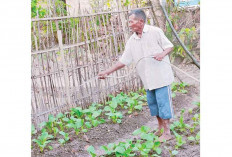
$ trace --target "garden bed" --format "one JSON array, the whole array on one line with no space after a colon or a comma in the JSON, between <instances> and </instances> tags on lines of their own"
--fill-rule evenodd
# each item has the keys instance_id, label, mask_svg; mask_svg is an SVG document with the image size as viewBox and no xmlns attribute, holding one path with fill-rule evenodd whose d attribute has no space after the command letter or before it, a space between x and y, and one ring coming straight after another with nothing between
<instances>
[{"instance_id":1,"label":"garden bed","mask_svg":"<svg viewBox=\"0 0 232 157\"><path fill-rule=\"evenodd\" d=\"M106 120L106 123L100 124L96 127L89 129L88 132L76 135L74 130L69 132L69 136L70 140L62 146L58 141L61 135L57 135L56 139L51 141L52 142L48 144L52 147L50 151L49 148L45 148L43 153L41 153L37 145L33 141L32 145L32 149L31 153L32 157L36 156L61 157L69 157L73 156L78 157L87 157L92 156L87 152L87 148L92 145L95 149L95 153L99 156L105 154L104 150L100 148L103 145L107 145L110 143L117 143L125 141L128 139L139 139L139 136L134 136L133 132L138 129L142 126L146 126L150 128L152 133L157 127L157 121L155 117L151 117L148 106L144 103L141 111L137 110L129 114L122 110L123 114L123 118L121 119L121 123L113 123L109 120ZM199 86L194 82L187 82L191 85L185 88L188 92L185 94L180 92L176 92L176 95L173 99L174 112L177 117L170 122L172 123L179 120L181 110L185 108L184 122L192 125L192 119L193 115L199 113L199 109L196 108L198 107L192 103L198 101L199 101ZM183 156L196 156L194 157L200 156L200 143L197 144L187 139L190 135L186 134L185 136L183 133L183 139L187 142L178 149L178 153L176 156L182 157ZM161 144L160 147L162 149L162 153L159 155L166 157L170 156L170 152L167 150L175 150L176 139L174 138L171 140ZM193 68L186 69L189 73L194 72L197 76L195 67L191 67ZM199 130L199 124L192 135L195 137ZM191 114L187 112L191 107L193 110ZM187 78L185 76L181 76L183 81ZM33 135L32 139L38 136L37 134Z\"/></svg>"}]
</instances>

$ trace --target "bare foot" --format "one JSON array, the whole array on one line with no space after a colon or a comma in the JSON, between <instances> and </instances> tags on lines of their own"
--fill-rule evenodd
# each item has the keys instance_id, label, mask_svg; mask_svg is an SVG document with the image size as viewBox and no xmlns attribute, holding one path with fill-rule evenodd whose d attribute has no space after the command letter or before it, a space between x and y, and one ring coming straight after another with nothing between
<instances>
[{"instance_id":1,"label":"bare foot","mask_svg":"<svg viewBox=\"0 0 232 157\"><path fill-rule=\"evenodd\" d=\"M172 138L171 134L163 134L160 138L159 136L159 141L162 142L164 142L164 140L168 141L168 140L172 139Z\"/></svg>"},{"instance_id":2,"label":"bare foot","mask_svg":"<svg viewBox=\"0 0 232 157\"><path fill-rule=\"evenodd\" d=\"M162 134L160 130L158 129L154 134L154 135L159 136L163 135Z\"/></svg>"}]
</instances>

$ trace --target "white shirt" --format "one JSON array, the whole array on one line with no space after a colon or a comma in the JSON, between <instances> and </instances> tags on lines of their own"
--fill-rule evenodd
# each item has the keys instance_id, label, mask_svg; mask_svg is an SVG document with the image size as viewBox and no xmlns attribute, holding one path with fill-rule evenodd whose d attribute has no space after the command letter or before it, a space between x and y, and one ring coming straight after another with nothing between
<instances>
[{"instance_id":1,"label":"white shirt","mask_svg":"<svg viewBox=\"0 0 232 157\"><path fill-rule=\"evenodd\" d=\"M126 44L124 52L122 56L119 60L122 64L128 65L132 63L138 63L136 67L136 70L142 81L145 89L149 89L150 90L160 88L171 84L174 80L174 76L170 65L164 62L155 60L154 58L145 58L139 61L142 57L152 56L156 53L160 53L164 51L164 50L168 48L173 47L173 44L169 41L160 28L148 25L145 25L143 31L141 38L138 37L135 32L132 36L131 36ZM169 63L170 63L169 56L167 55L162 59L165 61Z\"/></svg>"}]
</instances>

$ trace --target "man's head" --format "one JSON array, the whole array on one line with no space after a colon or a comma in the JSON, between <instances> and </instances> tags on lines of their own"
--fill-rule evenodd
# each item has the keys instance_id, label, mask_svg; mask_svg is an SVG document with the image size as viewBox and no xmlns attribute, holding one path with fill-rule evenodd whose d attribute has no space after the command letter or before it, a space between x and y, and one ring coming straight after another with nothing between
<instances>
[{"instance_id":1,"label":"man's head","mask_svg":"<svg viewBox=\"0 0 232 157\"><path fill-rule=\"evenodd\" d=\"M146 19L146 15L142 9L134 9L136 10L132 10L129 14L129 28L134 32L141 33L143 29Z\"/></svg>"}]
</instances>

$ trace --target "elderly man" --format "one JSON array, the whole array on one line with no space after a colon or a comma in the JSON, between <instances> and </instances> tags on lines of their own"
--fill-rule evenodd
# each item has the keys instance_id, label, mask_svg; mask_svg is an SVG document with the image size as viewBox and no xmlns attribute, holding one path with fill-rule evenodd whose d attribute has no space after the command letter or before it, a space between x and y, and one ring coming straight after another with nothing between
<instances>
[{"instance_id":1,"label":"elderly man","mask_svg":"<svg viewBox=\"0 0 232 157\"><path fill-rule=\"evenodd\" d=\"M173 111L170 86L174 79L173 73L171 67L166 63L170 63L168 55L173 49L173 45L166 37L161 29L157 27L151 26L145 24L146 20L146 16L143 10L137 9L130 12L129 17L129 27L134 33L129 39L126 44L124 52L122 56L117 63L108 69L98 74L100 79L104 79L108 75L117 70L122 68L126 65L133 63L131 62L137 63L136 70L142 81L147 94L147 99L148 105L150 109L151 116L156 116L158 121L158 129L155 133L155 135L159 136L160 141L167 140L171 139L171 135L169 126L170 120L174 116ZM146 58L149 56L153 56L153 58ZM163 134L161 130L161 129L163 128Z\"/></svg>"}]
</instances>

